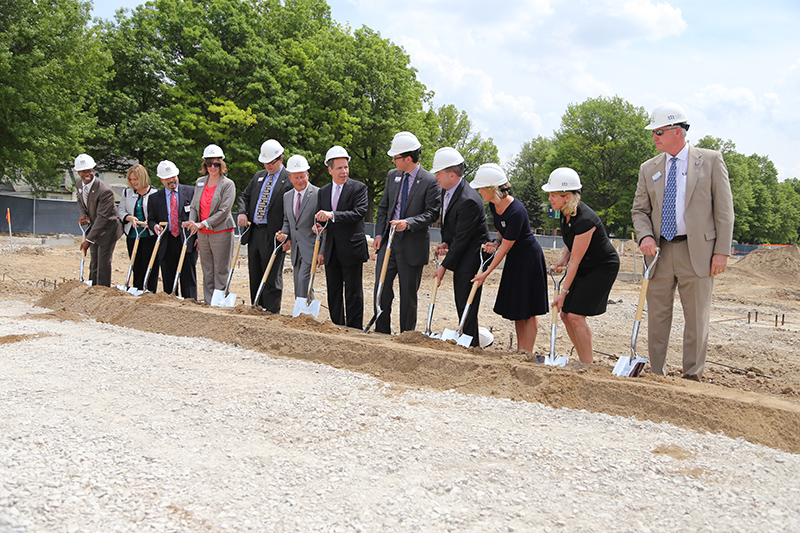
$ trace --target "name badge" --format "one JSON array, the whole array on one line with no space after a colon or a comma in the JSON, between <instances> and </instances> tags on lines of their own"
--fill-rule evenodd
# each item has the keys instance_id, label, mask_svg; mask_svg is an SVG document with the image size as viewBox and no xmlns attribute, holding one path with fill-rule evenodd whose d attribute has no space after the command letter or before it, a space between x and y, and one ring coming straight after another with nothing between
<instances>
[{"instance_id":1,"label":"name badge","mask_svg":"<svg viewBox=\"0 0 800 533\"><path fill-rule=\"evenodd\" d=\"M184 211L187 213L191 212L190 211L190 205L186 205L185 207L184 205Z\"/></svg>"},{"instance_id":2,"label":"name badge","mask_svg":"<svg viewBox=\"0 0 800 533\"><path fill-rule=\"evenodd\" d=\"M402 176L395 176L394 181L396 183L400 183L402 180Z\"/></svg>"},{"instance_id":3,"label":"name badge","mask_svg":"<svg viewBox=\"0 0 800 533\"><path fill-rule=\"evenodd\" d=\"M652 178L654 182L659 180L662 176L662 174L660 171L653 175Z\"/></svg>"},{"instance_id":4,"label":"name badge","mask_svg":"<svg viewBox=\"0 0 800 533\"><path fill-rule=\"evenodd\" d=\"M264 177L262 176L258 178L257 181L258 183L259 181L259 183L263 181Z\"/></svg>"}]
</instances>

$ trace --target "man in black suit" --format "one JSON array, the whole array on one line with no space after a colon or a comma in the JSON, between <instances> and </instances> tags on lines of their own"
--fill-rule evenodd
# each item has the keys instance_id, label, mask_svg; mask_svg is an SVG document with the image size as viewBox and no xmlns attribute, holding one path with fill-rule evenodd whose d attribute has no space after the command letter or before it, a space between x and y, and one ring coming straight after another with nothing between
<instances>
[{"instance_id":1,"label":"man in black suit","mask_svg":"<svg viewBox=\"0 0 800 533\"><path fill-rule=\"evenodd\" d=\"M282 228L284 217L283 197L286 192L292 189L288 171L283 166L283 148L277 140L269 139L262 144L258 160L264 164L264 170L257 172L250 183L239 197L237 222L239 226L251 226L249 231L242 237L242 243L248 245L249 282L252 303L276 314L280 313L283 284L282 274L285 252L279 249L276 258L261 294L260 302L253 302L265 270L275 247L274 235Z\"/></svg>"},{"instance_id":2,"label":"man in black suit","mask_svg":"<svg viewBox=\"0 0 800 533\"><path fill-rule=\"evenodd\" d=\"M336 324L361 329L363 325L363 287L362 283L363 265L368 259L369 255L365 232L364 217L368 208L367 186L362 183L349 178L349 163L350 158L345 149L340 146L334 146L327 152L325 161L333 181L320 189L318 196L318 211L315 219L320 222L329 221L318 260L318 265L325 265L328 304L331 320Z\"/></svg>"},{"instance_id":3,"label":"man in black suit","mask_svg":"<svg viewBox=\"0 0 800 533\"><path fill-rule=\"evenodd\" d=\"M164 186L163 190L152 195L148 204L148 227L158 234L162 231L168 232L161 238L157 257L161 272L163 291L171 294L183 244L183 236L181 232L181 224L189 219L189 209L194 195L195 187L179 183L179 170L172 161L164 160L157 167L157 175ZM196 235L191 235L188 240L186 253L180 274L179 289L180 296L197 300L196 264L198 255L196 247ZM159 226L159 222L167 222L166 227ZM174 219L177 212L177 220Z\"/></svg>"},{"instance_id":4,"label":"man in black suit","mask_svg":"<svg viewBox=\"0 0 800 533\"><path fill-rule=\"evenodd\" d=\"M389 154L397 168L388 173L382 198L379 204L375 228L374 248L378 251L376 266L375 298L377 298L378 278L386 251L390 226L395 226L397 231L393 243L380 302L382 313L376 323L376 332L391 333L391 307L394 294L392 285L395 277L399 278L400 302L400 332L415 329L417 318L417 296L424 266L429 262L430 231L429 226L438 219L441 202L441 193L435 177L419 165L421 144L411 132L401 132L394 136Z\"/></svg>"},{"instance_id":5,"label":"man in black suit","mask_svg":"<svg viewBox=\"0 0 800 533\"><path fill-rule=\"evenodd\" d=\"M463 179L464 167L464 159L458 151L453 148L440 148L435 154L432 169L443 192L441 223L442 243L437 246L436 255L447 254L435 273L437 287L440 283L447 269L453 271L453 282L456 307L460 319L463 313L472 285L471 280L480 268L480 252L482 245L489 240L486 216L482 197ZM481 288L478 288L465 321L463 333L472 337L472 346L479 346L478 323L478 311L480 306Z\"/></svg>"},{"instance_id":6,"label":"man in black suit","mask_svg":"<svg viewBox=\"0 0 800 533\"><path fill-rule=\"evenodd\" d=\"M81 154L75 159L74 169L79 175L81 186L77 192L80 217L79 224L90 226L80 247L80 251L85 255L88 249L90 253L90 279L93 285L111 286L111 264L116 242L122 234L122 226L117 212L113 190L107 183L97 177L94 170L95 162L92 157L86 154Z\"/></svg>"}]
</instances>

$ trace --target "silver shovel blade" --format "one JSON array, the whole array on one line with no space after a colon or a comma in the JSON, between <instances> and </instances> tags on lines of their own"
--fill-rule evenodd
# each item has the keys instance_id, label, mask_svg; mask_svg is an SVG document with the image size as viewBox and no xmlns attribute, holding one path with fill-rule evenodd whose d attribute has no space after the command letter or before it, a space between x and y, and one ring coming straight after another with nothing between
<instances>
[{"instance_id":1,"label":"silver shovel blade","mask_svg":"<svg viewBox=\"0 0 800 533\"><path fill-rule=\"evenodd\" d=\"M445 341L452 340L458 340L458 336L457 331L448 329L445 329L441 335L441 339Z\"/></svg>"},{"instance_id":2,"label":"silver shovel blade","mask_svg":"<svg viewBox=\"0 0 800 533\"><path fill-rule=\"evenodd\" d=\"M317 318L320 310L321 304L320 300L313 300L308 304L308 298L304 297L296 297L295 304L292 317L296 317L302 314L306 314L311 315L315 318Z\"/></svg>"},{"instance_id":3,"label":"silver shovel blade","mask_svg":"<svg viewBox=\"0 0 800 533\"><path fill-rule=\"evenodd\" d=\"M457 344L464 347L470 347L473 337L471 336L462 334L457 340Z\"/></svg>"},{"instance_id":4,"label":"silver shovel blade","mask_svg":"<svg viewBox=\"0 0 800 533\"><path fill-rule=\"evenodd\" d=\"M232 293L229 293L224 299L221 304L221 307L235 307L237 302L237 295Z\"/></svg>"},{"instance_id":5,"label":"silver shovel blade","mask_svg":"<svg viewBox=\"0 0 800 533\"><path fill-rule=\"evenodd\" d=\"M217 307L222 306L223 300L224 302L225 296L224 291L219 289L215 289L212 295L212 298L210 304L213 307Z\"/></svg>"},{"instance_id":6,"label":"silver shovel blade","mask_svg":"<svg viewBox=\"0 0 800 533\"><path fill-rule=\"evenodd\" d=\"M135 296L139 296L141 295L145 292L134 287L129 287L127 291L130 295L131 294Z\"/></svg>"},{"instance_id":7,"label":"silver shovel blade","mask_svg":"<svg viewBox=\"0 0 800 533\"><path fill-rule=\"evenodd\" d=\"M568 357L564 356L545 356L545 365L549 366L553 366L564 367L568 362Z\"/></svg>"},{"instance_id":8,"label":"silver shovel blade","mask_svg":"<svg viewBox=\"0 0 800 533\"><path fill-rule=\"evenodd\" d=\"M618 360L612 372L613 375L620 376L628 376L632 367L631 360L631 356L621 356Z\"/></svg>"},{"instance_id":9,"label":"silver shovel blade","mask_svg":"<svg viewBox=\"0 0 800 533\"><path fill-rule=\"evenodd\" d=\"M431 332L433 333L428 334L429 337L433 339L442 339L442 334Z\"/></svg>"},{"instance_id":10,"label":"silver shovel blade","mask_svg":"<svg viewBox=\"0 0 800 533\"><path fill-rule=\"evenodd\" d=\"M86 285L91 286L92 286L93 283L92 280L85 280L83 281Z\"/></svg>"}]
</instances>

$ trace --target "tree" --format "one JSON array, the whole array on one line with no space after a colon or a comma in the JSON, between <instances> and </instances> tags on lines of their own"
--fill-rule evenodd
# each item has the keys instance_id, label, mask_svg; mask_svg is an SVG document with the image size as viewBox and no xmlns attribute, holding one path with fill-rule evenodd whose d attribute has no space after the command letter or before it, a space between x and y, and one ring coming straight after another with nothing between
<instances>
[{"instance_id":1,"label":"tree","mask_svg":"<svg viewBox=\"0 0 800 533\"><path fill-rule=\"evenodd\" d=\"M93 109L87 103L87 95L97 91L104 79L110 61L93 29L87 27L92 4L78 0L8 0L0 12L0 99L4 104L0 107L0 175L23 180L31 186L35 195L41 195L57 186L65 166L71 167L72 160L83 148L82 143L95 124Z\"/></svg>"},{"instance_id":2,"label":"tree","mask_svg":"<svg viewBox=\"0 0 800 533\"><path fill-rule=\"evenodd\" d=\"M471 176L481 164L499 162L498 150L492 139L483 140L480 134L472 132L472 124L465 111L459 111L453 104L447 104L436 109L436 116L438 120L439 135L435 145L436 149L443 147L452 147L458 150L465 159L466 177Z\"/></svg>"},{"instance_id":3,"label":"tree","mask_svg":"<svg viewBox=\"0 0 800 533\"><path fill-rule=\"evenodd\" d=\"M657 153L650 132L644 129L648 122L648 115L644 108L633 106L618 96L609 98L600 97L569 106L562 119L561 127L555 134L556 152L551 161L553 167L571 167L579 173L583 187L582 198L601 218L610 232L627 235L632 223L630 211L638 179L639 166Z\"/></svg>"},{"instance_id":4,"label":"tree","mask_svg":"<svg viewBox=\"0 0 800 533\"><path fill-rule=\"evenodd\" d=\"M551 139L540 136L524 143L520 151L514 158L508 170L509 179L516 190L514 196L522 202L528 213L531 225L535 228L544 226L545 220L544 214L547 194L542 191L541 187L548 179L549 174L553 169L551 161L555 153L555 142Z\"/></svg>"}]
</instances>

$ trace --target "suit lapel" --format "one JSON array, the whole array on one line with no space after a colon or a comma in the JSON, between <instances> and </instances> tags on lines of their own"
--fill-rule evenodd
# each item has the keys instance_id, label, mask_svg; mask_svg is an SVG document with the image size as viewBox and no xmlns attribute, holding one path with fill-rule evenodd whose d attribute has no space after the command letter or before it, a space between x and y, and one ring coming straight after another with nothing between
<instances>
[{"instance_id":1,"label":"suit lapel","mask_svg":"<svg viewBox=\"0 0 800 533\"><path fill-rule=\"evenodd\" d=\"M684 207L688 206L690 198L695 189L702 165L703 161L700 153L690 146L688 156L685 197L685 202Z\"/></svg>"}]
</instances>

